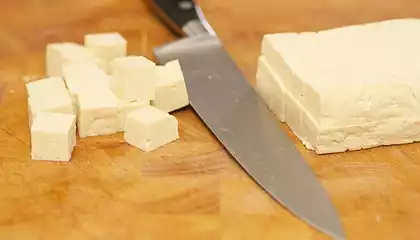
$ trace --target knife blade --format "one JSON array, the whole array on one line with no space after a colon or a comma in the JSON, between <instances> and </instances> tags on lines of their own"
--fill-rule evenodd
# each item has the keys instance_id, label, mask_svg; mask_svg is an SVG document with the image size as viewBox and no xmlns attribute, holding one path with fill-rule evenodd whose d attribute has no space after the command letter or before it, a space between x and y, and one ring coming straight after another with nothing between
<instances>
[{"instance_id":1,"label":"knife blade","mask_svg":"<svg viewBox=\"0 0 420 240\"><path fill-rule=\"evenodd\" d=\"M303 220L316 229L336 239L345 239L345 235L336 210L323 187L297 150L293 143L281 129L278 120L243 75L205 19L199 7L191 0L150 0L149 4L167 25L185 38L156 48L154 52L159 62L163 64L174 59L179 60L185 78L190 105L225 148L242 167L267 193L295 215ZM192 26L201 24L201 27L194 27L194 31L186 30Z\"/></svg>"}]
</instances>

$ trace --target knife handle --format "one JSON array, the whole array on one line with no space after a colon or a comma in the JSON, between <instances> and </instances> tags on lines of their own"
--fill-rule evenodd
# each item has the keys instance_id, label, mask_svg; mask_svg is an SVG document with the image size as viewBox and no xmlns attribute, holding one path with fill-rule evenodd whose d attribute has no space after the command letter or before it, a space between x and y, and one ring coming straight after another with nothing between
<instances>
[{"instance_id":1,"label":"knife handle","mask_svg":"<svg viewBox=\"0 0 420 240\"><path fill-rule=\"evenodd\" d=\"M204 25L203 20L199 15L197 11L198 8L194 0L145 0L149 6L155 13L159 17L160 17L169 28L179 35L184 36L192 36L197 35L208 32Z\"/></svg>"}]
</instances>

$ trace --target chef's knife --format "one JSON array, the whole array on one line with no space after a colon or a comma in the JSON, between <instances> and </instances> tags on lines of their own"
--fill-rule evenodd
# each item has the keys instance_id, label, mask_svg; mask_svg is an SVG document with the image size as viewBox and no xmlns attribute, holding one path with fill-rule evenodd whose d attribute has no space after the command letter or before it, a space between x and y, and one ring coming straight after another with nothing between
<instances>
[{"instance_id":1,"label":"chef's knife","mask_svg":"<svg viewBox=\"0 0 420 240\"><path fill-rule=\"evenodd\" d=\"M178 59L185 77L186 84L191 106L207 126L230 153L254 180L275 199L297 216L321 231L337 239L344 239L344 233L336 211L331 202L326 192L310 168L303 159L288 136L280 129L278 120L241 73L206 20L198 5L191 0L149 0L148 3L158 16L173 30L185 38L156 48L154 52L159 62L163 64L171 60Z\"/></svg>"}]
</instances>

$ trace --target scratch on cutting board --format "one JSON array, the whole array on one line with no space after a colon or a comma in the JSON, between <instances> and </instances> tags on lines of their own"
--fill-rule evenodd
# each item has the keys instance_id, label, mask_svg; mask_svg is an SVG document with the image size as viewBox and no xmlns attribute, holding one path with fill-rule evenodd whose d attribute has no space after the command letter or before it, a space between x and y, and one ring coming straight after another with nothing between
<instances>
[{"instance_id":1,"label":"scratch on cutting board","mask_svg":"<svg viewBox=\"0 0 420 240\"><path fill-rule=\"evenodd\" d=\"M390 172L390 168L391 168L390 164L386 163L374 162L346 162L348 163L344 163L344 169L348 174L352 175L356 174L360 175L365 174L369 175L372 174L385 174Z\"/></svg>"},{"instance_id":2,"label":"scratch on cutting board","mask_svg":"<svg viewBox=\"0 0 420 240\"><path fill-rule=\"evenodd\" d=\"M0 130L4 132L11 137L14 138L20 142L25 144L27 145L30 144L25 141L16 136L17 135L7 129L3 127L0 126ZM0 94L0 99L1 97L1 92Z\"/></svg>"},{"instance_id":3,"label":"scratch on cutting board","mask_svg":"<svg viewBox=\"0 0 420 240\"><path fill-rule=\"evenodd\" d=\"M326 164L323 166L321 172L330 172L339 171L344 173L348 176L383 176L391 174L391 167L389 163L377 162L343 162L345 163Z\"/></svg>"}]
</instances>

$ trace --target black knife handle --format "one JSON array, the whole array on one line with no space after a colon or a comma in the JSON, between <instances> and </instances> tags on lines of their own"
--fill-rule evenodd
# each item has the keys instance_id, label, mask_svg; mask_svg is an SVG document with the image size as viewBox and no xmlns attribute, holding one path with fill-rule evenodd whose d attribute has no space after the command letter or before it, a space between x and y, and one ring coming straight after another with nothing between
<instances>
[{"instance_id":1,"label":"black knife handle","mask_svg":"<svg viewBox=\"0 0 420 240\"><path fill-rule=\"evenodd\" d=\"M188 22L194 20L200 21L198 15L195 9L195 4L194 0L147 0L147 2L153 11L174 31L180 35L185 36L186 34L183 29L184 25L185 27Z\"/></svg>"}]
</instances>

